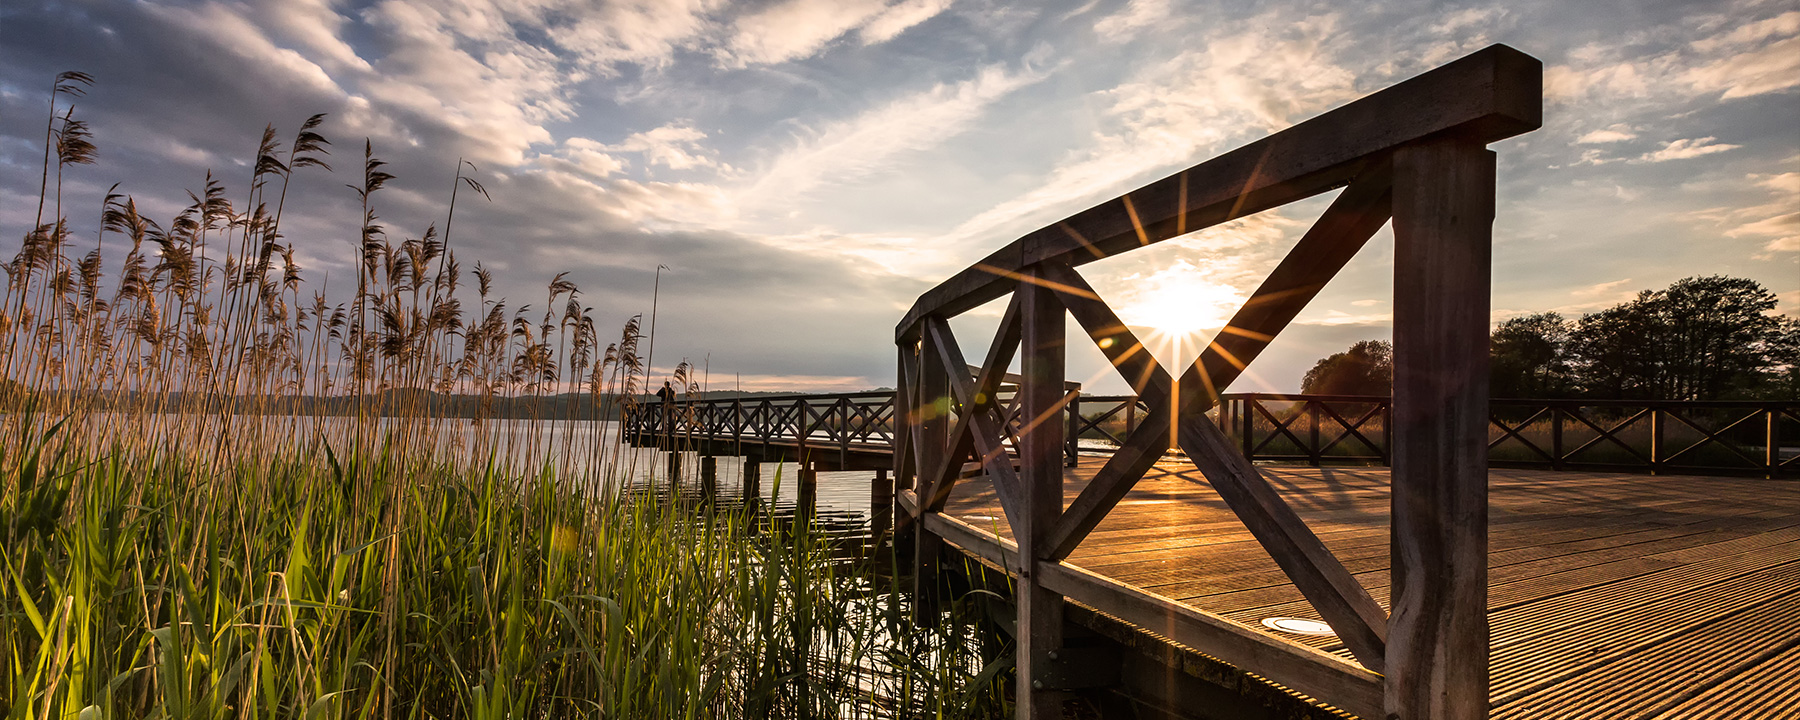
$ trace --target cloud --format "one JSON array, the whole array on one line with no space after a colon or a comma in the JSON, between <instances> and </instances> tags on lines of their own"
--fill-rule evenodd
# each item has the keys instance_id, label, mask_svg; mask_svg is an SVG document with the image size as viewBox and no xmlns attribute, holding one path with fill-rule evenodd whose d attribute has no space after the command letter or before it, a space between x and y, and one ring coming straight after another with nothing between
<instances>
[{"instance_id":1,"label":"cloud","mask_svg":"<svg viewBox=\"0 0 1800 720\"><path fill-rule=\"evenodd\" d=\"M1752 179L1756 180L1759 185L1784 194L1800 196L1800 172L1786 172L1778 174L1763 176L1752 176Z\"/></svg>"},{"instance_id":2,"label":"cloud","mask_svg":"<svg viewBox=\"0 0 1800 720\"><path fill-rule=\"evenodd\" d=\"M1662 149L1646 153L1633 162L1646 162L1653 163L1692 158L1723 152L1739 148L1741 146L1733 144L1715 143L1716 138L1710 136L1696 139L1679 139L1668 143Z\"/></svg>"},{"instance_id":3,"label":"cloud","mask_svg":"<svg viewBox=\"0 0 1800 720\"><path fill-rule=\"evenodd\" d=\"M1628 296L1635 293L1625 287L1632 282L1632 278L1624 278L1617 280L1598 283L1570 291L1570 295L1577 298L1609 300L1620 296L1621 288L1626 288L1623 292Z\"/></svg>"},{"instance_id":4,"label":"cloud","mask_svg":"<svg viewBox=\"0 0 1800 720\"><path fill-rule=\"evenodd\" d=\"M255 66L270 69L285 76L288 81L321 93L341 96L346 94L322 67L297 51L279 46L263 29L246 17L223 5L209 3L194 8L151 5L144 7L147 12L197 37L203 37L236 56L235 62L243 66ZM296 20L295 25L304 24Z\"/></svg>"},{"instance_id":5,"label":"cloud","mask_svg":"<svg viewBox=\"0 0 1800 720\"><path fill-rule=\"evenodd\" d=\"M1040 74L1010 71L998 65L981 68L973 78L954 84L941 84L888 102L848 119L827 124L799 145L777 156L744 193L744 203L749 206L782 204L827 182L848 182L879 172L896 158L935 146L965 130L996 101L1045 77Z\"/></svg>"},{"instance_id":6,"label":"cloud","mask_svg":"<svg viewBox=\"0 0 1800 720\"><path fill-rule=\"evenodd\" d=\"M1554 101L1571 102L1592 98L1675 101L1705 98L1730 100L1786 91L1800 85L1800 12L1789 12L1759 20L1745 20L1754 9L1745 7L1726 15L1694 15L1668 26L1622 35L1616 40L1594 43L1573 49L1567 54L1568 62L1546 68L1546 98ZM1672 47L1667 40L1686 37L1687 42Z\"/></svg>"},{"instance_id":7,"label":"cloud","mask_svg":"<svg viewBox=\"0 0 1800 720\"><path fill-rule=\"evenodd\" d=\"M620 2L557 6L555 14L574 18L566 23L547 23L546 35L560 47L576 54L584 65L606 75L616 74L619 65L634 64L655 68L667 66L679 50L697 46L714 30L709 15L723 6L722 0L631 0Z\"/></svg>"},{"instance_id":8,"label":"cloud","mask_svg":"<svg viewBox=\"0 0 1800 720\"><path fill-rule=\"evenodd\" d=\"M608 148L603 144L587 138L575 137L563 140L561 149L552 157L541 157L536 160L539 165L569 172L576 172L594 178L605 178L626 168L626 162L604 151Z\"/></svg>"},{"instance_id":9,"label":"cloud","mask_svg":"<svg viewBox=\"0 0 1800 720\"><path fill-rule=\"evenodd\" d=\"M1216 28L1213 34L1188 44L1195 47L1143 71L1130 81L1098 94L1097 100L1110 101L1105 111L1110 126L1085 149L1064 158L1039 187L970 218L949 234L953 240L1015 235L1054 219L1049 216L1086 204L1162 172L1193 163L1201 154L1226 150L1230 145L1278 130L1355 96L1353 76L1327 48L1338 21L1331 15L1277 21L1271 14Z\"/></svg>"},{"instance_id":10,"label":"cloud","mask_svg":"<svg viewBox=\"0 0 1800 720\"><path fill-rule=\"evenodd\" d=\"M1170 15L1170 0L1130 0L1127 6L1121 11L1105 18L1094 25L1094 32L1110 42L1123 42L1132 38L1145 29L1167 20Z\"/></svg>"},{"instance_id":11,"label":"cloud","mask_svg":"<svg viewBox=\"0 0 1800 720\"><path fill-rule=\"evenodd\" d=\"M859 35L865 45L874 45L889 41L911 28L942 13L952 5L955 0L904 0L889 7L875 16L859 29Z\"/></svg>"},{"instance_id":12,"label":"cloud","mask_svg":"<svg viewBox=\"0 0 1800 720\"><path fill-rule=\"evenodd\" d=\"M1623 124L1615 124L1607 128L1591 131L1577 138L1576 142L1580 144L1598 144L1622 142L1636 139L1637 135L1630 126Z\"/></svg>"},{"instance_id":13,"label":"cloud","mask_svg":"<svg viewBox=\"0 0 1800 720\"><path fill-rule=\"evenodd\" d=\"M1784 252L1800 252L1800 234L1779 237L1769 241L1763 248L1769 253ZM1790 215L1784 220L1789 231L1800 229L1800 216Z\"/></svg>"},{"instance_id":14,"label":"cloud","mask_svg":"<svg viewBox=\"0 0 1800 720\"><path fill-rule=\"evenodd\" d=\"M728 376L721 373L711 379L711 389L716 392L740 389L749 392L790 391L819 392L852 392L872 389L874 385L871 378L859 376L823 375L778 375L756 374ZM892 386L891 380L885 385Z\"/></svg>"},{"instance_id":15,"label":"cloud","mask_svg":"<svg viewBox=\"0 0 1800 720\"><path fill-rule=\"evenodd\" d=\"M905 0L889 5L886 0L784 0L738 16L731 24L730 32L716 52L723 66L740 68L761 64L774 64L814 57L835 41L855 31L864 47L884 43L948 9L955 0Z\"/></svg>"},{"instance_id":16,"label":"cloud","mask_svg":"<svg viewBox=\"0 0 1800 720\"><path fill-rule=\"evenodd\" d=\"M1727 100L1783 91L1800 85L1800 37L1790 37L1761 47L1730 55L1692 68L1682 73L1681 78L1698 91L1722 93L1721 98Z\"/></svg>"},{"instance_id":17,"label":"cloud","mask_svg":"<svg viewBox=\"0 0 1800 720\"><path fill-rule=\"evenodd\" d=\"M830 42L877 17L885 8L880 0L787 0L739 17L720 58L729 66L744 67L749 65L777 63L812 56Z\"/></svg>"},{"instance_id":18,"label":"cloud","mask_svg":"<svg viewBox=\"0 0 1800 720\"><path fill-rule=\"evenodd\" d=\"M575 108L569 98L568 86L585 78L582 73L570 70L554 52L518 38L506 14L491 6L475 5L441 8L432 3L389 0L364 11L364 20L385 34L387 53L372 63L376 72L361 84L361 93L377 111L391 115L412 137L402 139L417 143L422 135L435 139L449 134L467 143L471 159L516 167L526 160L530 146L554 141L546 123L573 117Z\"/></svg>"},{"instance_id":19,"label":"cloud","mask_svg":"<svg viewBox=\"0 0 1800 720\"><path fill-rule=\"evenodd\" d=\"M708 136L703 132L683 123L671 123L650 130L632 134L619 144L607 146L606 150L639 153L643 155L647 165L658 165L675 170L717 166L717 161L709 156L710 151L699 143Z\"/></svg>"},{"instance_id":20,"label":"cloud","mask_svg":"<svg viewBox=\"0 0 1800 720\"><path fill-rule=\"evenodd\" d=\"M1551 310L1567 314L1577 314L1594 311L1636 298L1637 292L1631 285L1633 278L1623 278L1618 280L1596 283L1567 291L1566 298L1571 301L1554 306ZM1519 315L1537 311L1520 311L1512 314Z\"/></svg>"}]
</instances>

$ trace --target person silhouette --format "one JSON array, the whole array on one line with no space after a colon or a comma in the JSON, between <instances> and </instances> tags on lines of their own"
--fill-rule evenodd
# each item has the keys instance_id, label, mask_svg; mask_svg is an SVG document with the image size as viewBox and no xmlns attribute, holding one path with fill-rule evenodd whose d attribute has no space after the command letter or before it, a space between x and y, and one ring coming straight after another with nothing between
<instances>
[{"instance_id":1,"label":"person silhouette","mask_svg":"<svg viewBox=\"0 0 1800 720\"><path fill-rule=\"evenodd\" d=\"M665 431L672 430L671 423L673 415L673 406L676 394L669 381L665 381L664 386L656 392L660 401L661 415Z\"/></svg>"}]
</instances>

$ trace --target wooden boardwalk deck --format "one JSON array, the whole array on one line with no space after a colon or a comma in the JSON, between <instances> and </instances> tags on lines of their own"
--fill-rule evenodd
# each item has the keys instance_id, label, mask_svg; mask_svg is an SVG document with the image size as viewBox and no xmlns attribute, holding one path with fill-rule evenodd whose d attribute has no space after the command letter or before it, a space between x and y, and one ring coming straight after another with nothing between
<instances>
[{"instance_id":1,"label":"wooden boardwalk deck","mask_svg":"<svg viewBox=\"0 0 1800 720\"><path fill-rule=\"evenodd\" d=\"M1800 718L1800 483L1742 478L1634 475L1495 469L1490 472L1489 587L1491 718ZM1067 561L1073 565L1269 632L1259 622L1266 617L1318 617L1191 464L1170 457L1151 471ZM1387 468L1303 468L1263 466L1262 472L1384 607L1388 603L1389 497ZM959 484L943 514L1011 538L990 485L978 478ZM1078 494L1102 463L1089 459L1066 473L1065 502ZM1284 636L1349 658L1333 637Z\"/></svg>"}]
</instances>

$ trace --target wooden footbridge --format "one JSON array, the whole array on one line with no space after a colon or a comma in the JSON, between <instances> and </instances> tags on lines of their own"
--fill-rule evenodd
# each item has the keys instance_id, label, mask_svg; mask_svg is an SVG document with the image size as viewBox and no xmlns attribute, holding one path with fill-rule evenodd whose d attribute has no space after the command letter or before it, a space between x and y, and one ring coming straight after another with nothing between
<instances>
[{"instance_id":1,"label":"wooden footbridge","mask_svg":"<svg viewBox=\"0 0 1800 720\"><path fill-rule=\"evenodd\" d=\"M802 480L819 469L864 469L876 473L875 515L897 506L892 537L910 556L914 606L927 618L950 586L988 586L1010 598L999 624L1013 639L1020 718L1063 718L1075 699L1123 716L1189 718L1339 716L1398 719L1795 717L1800 698L1800 465L1800 405L1489 401L1486 383L1495 156L1484 146L1541 125L1541 64L1514 49L1496 45L1032 232L922 295L898 326L895 393L740 399L644 408L627 418L627 433L640 444L681 442L705 455L802 460ZM1081 265L1338 188L1343 191L1199 358L1176 377L1161 368L1076 269ZM1221 394L1378 229L1391 221L1395 241L1393 398ZM1122 398L1085 397L1064 378L1068 317L1114 364L1134 393ZM947 319L1010 294L1010 303L979 365L971 366ZM1104 453L1082 445L1109 436Z\"/></svg>"}]
</instances>

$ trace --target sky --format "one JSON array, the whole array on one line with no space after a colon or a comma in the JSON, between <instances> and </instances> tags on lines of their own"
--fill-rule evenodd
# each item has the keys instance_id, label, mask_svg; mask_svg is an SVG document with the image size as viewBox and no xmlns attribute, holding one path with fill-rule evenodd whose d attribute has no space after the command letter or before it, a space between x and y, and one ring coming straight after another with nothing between
<instances>
[{"instance_id":1,"label":"sky","mask_svg":"<svg viewBox=\"0 0 1800 720\"><path fill-rule=\"evenodd\" d=\"M58 71L84 70L98 81L74 106L95 132L100 162L67 173L63 199L76 235L93 237L104 192L114 183L166 226L211 173L242 197L264 125L288 137L308 115L324 113L334 172L298 171L284 229L310 282L353 283L359 207L352 191L365 139L395 176L374 203L395 239L444 225L459 157L492 196L458 195L452 244L464 264L491 267L499 295L541 307L547 282L564 271L607 328L655 311L655 368L692 361L713 389L843 391L894 385L893 328L920 293L1024 233L1493 43L1508 43L1545 63L1545 127L1499 143L1492 303L1495 320L1552 309L1574 318L1692 275L1751 277L1780 296L1780 313L1800 312L1800 0L1725 2L1276 2L893 0L630 0L320 0L9 2L0 7L0 253L11 257L35 213L50 83ZM1083 267L1082 273L1167 364L1187 362L1329 203L1329 194ZM1392 238L1384 229L1231 389L1293 391L1314 361L1362 339L1391 337ZM1123 389L1091 346L1070 347L1070 375L1097 393ZM952 323L967 355L980 357L1002 308L991 303Z\"/></svg>"}]
</instances>

